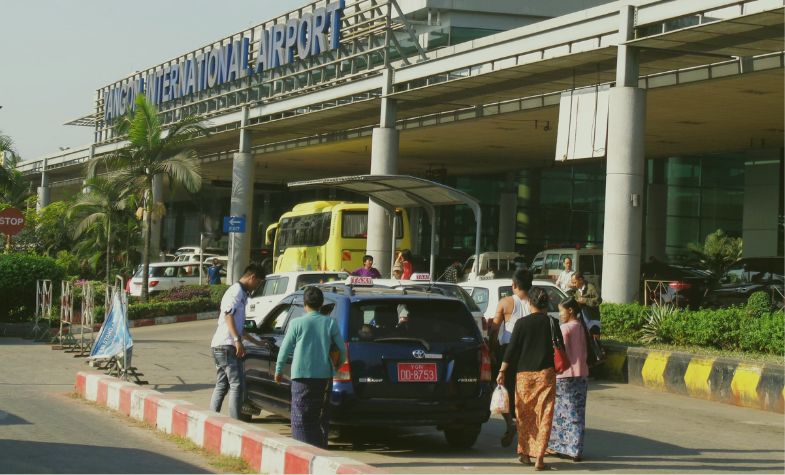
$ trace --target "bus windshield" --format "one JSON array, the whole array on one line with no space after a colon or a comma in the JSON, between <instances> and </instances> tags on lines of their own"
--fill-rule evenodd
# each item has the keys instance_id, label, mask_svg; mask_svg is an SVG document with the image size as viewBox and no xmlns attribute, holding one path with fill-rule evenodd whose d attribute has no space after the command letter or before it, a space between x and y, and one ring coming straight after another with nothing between
<instances>
[{"instance_id":1,"label":"bus windshield","mask_svg":"<svg viewBox=\"0 0 785 475\"><path fill-rule=\"evenodd\" d=\"M283 218L280 221L277 237L277 252L280 254L290 247L309 246L322 246L328 241L331 221L331 213L320 213L308 215Z\"/></svg>"}]
</instances>

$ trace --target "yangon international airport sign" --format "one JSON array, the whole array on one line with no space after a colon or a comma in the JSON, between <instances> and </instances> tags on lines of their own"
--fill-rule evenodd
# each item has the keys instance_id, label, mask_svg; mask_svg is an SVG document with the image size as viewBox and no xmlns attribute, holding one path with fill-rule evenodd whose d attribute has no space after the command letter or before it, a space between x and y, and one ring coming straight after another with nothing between
<instances>
[{"instance_id":1,"label":"yangon international airport sign","mask_svg":"<svg viewBox=\"0 0 785 475\"><path fill-rule=\"evenodd\" d=\"M341 20L345 4L345 0L339 0L289 19L282 23L275 23L261 30L255 41L257 45L255 58L251 58L251 38L245 35L221 45L191 53L182 57L177 61L160 66L111 86L104 95L103 120L109 124L118 117L133 109L136 96L143 92L153 104L158 105L175 99L184 98L242 78L293 63L297 60L304 60L338 48L341 36Z\"/></svg>"}]
</instances>

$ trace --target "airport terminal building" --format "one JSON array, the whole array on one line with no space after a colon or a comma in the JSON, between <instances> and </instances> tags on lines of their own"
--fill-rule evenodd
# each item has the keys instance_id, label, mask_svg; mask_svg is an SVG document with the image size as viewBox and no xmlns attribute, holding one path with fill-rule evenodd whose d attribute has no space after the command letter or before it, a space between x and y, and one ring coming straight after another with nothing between
<instances>
[{"instance_id":1,"label":"airport terminal building","mask_svg":"<svg viewBox=\"0 0 785 475\"><path fill-rule=\"evenodd\" d=\"M40 205L80 192L88 161L123 147L124 139L115 132L116 119L131 109L135 95L144 94L157 106L165 125L190 114L200 117L211 133L192 142L202 161L204 188L193 195L158 181L155 195L168 211L154 229L154 246L162 250L199 242L200 232L220 232L223 216L245 216L248 232L231 234L231 272L248 261L252 249L263 246L265 228L295 204L316 199L365 199L332 190L290 191L287 182L366 173L420 176L456 188L481 200L483 216L481 249L521 251L529 259L546 247L595 246L604 250L603 299L626 302L636 298L640 262L651 257L674 261L685 255L687 246L719 228L744 239L745 257L783 255L783 10L784 0L561 0L320 0L276 18L264 19L264 11L246 12L264 22L190 51L144 70L99 88L91 113L68 124L93 128L94 143L21 163L19 167L39 188ZM439 210L436 250L441 257L465 257L475 246L475 221L470 209L458 206ZM370 207L368 249L383 264L390 251L381 208ZM429 220L417 209L409 211L414 253L429 254Z\"/></svg>"}]
</instances>

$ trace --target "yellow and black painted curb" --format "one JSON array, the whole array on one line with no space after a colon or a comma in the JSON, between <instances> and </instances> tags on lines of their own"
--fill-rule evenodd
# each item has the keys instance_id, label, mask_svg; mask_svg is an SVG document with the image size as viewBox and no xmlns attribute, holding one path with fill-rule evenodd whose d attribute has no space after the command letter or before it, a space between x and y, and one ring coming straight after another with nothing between
<instances>
[{"instance_id":1,"label":"yellow and black painted curb","mask_svg":"<svg viewBox=\"0 0 785 475\"><path fill-rule=\"evenodd\" d=\"M630 348L618 345L606 345L608 358L604 364L592 369L591 373L594 377L625 382L653 389L704 399L781 413L785 412L785 367L776 365L746 362L739 360L641 348Z\"/></svg>"}]
</instances>

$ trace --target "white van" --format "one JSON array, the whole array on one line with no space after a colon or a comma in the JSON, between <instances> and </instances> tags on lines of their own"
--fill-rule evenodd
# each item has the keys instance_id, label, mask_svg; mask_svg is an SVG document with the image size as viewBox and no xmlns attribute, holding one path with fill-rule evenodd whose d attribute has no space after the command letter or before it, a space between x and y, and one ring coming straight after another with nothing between
<instances>
[{"instance_id":1,"label":"white van","mask_svg":"<svg viewBox=\"0 0 785 475\"><path fill-rule=\"evenodd\" d=\"M522 255L516 252L485 252L480 254L479 265L479 273L475 272L475 255L471 255L463 265L463 276L462 281L470 281L486 274L490 267L494 269L495 277L507 277L512 275L516 269L516 264L515 259L523 259Z\"/></svg>"},{"instance_id":2,"label":"white van","mask_svg":"<svg viewBox=\"0 0 785 475\"><path fill-rule=\"evenodd\" d=\"M534 278L556 280L563 269L564 271L563 263L565 258L569 257L572 261L572 270L576 272L581 272L587 280L596 286L599 291L601 287L602 264L603 254L602 249L596 248L584 248L580 249L570 248L559 248L557 249L550 249L539 252L532 261L531 268Z\"/></svg>"}]
</instances>

